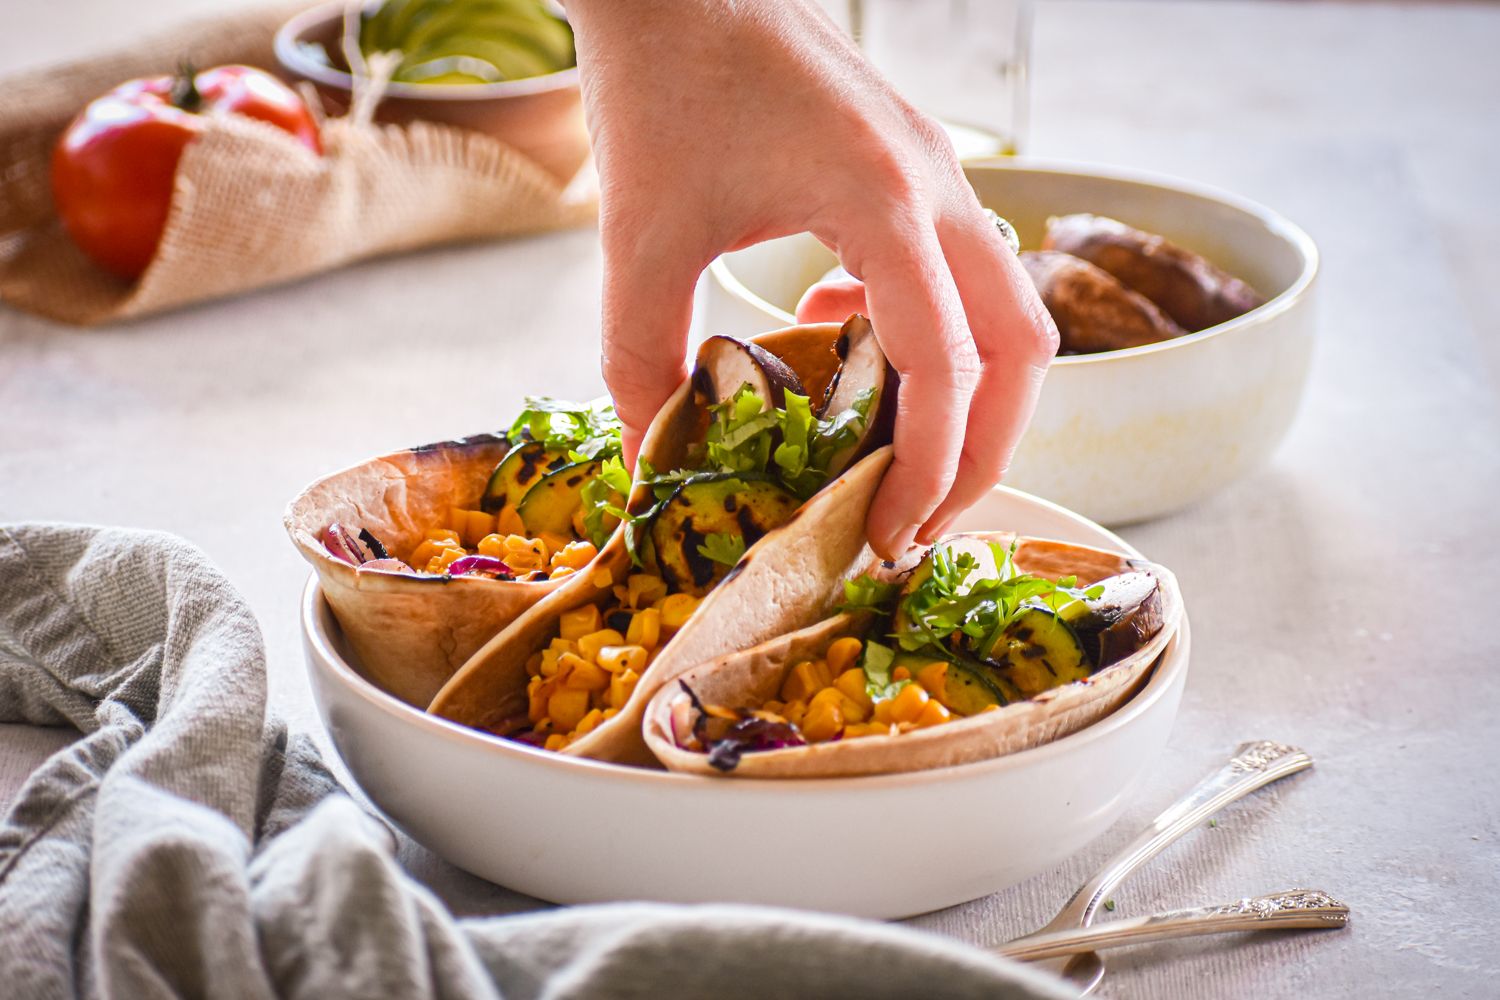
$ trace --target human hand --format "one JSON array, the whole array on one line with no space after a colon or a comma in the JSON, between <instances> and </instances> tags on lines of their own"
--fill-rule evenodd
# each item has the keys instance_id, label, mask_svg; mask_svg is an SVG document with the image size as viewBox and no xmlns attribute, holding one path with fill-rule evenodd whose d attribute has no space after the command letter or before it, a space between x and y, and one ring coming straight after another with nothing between
<instances>
[{"instance_id":1,"label":"human hand","mask_svg":"<svg viewBox=\"0 0 1500 1000\"><path fill-rule=\"evenodd\" d=\"M867 311L881 346L901 379L895 428L895 457L871 508L866 531L878 554L895 558L916 542L928 543L1003 476L1056 347L1056 330L1013 254L979 205L941 128L905 102L813 4L803 0L744 0L732 6L708 0L570 0L585 103L601 184L601 230L604 256L603 371L625 427L627 460L633 459L648 422L686 374L685 355L695 282L715 255L772 238L808 230L833 250L858 282L818 287L799 306L799 318L842 321L851 311Z\"/></svg>"}]
</instances>

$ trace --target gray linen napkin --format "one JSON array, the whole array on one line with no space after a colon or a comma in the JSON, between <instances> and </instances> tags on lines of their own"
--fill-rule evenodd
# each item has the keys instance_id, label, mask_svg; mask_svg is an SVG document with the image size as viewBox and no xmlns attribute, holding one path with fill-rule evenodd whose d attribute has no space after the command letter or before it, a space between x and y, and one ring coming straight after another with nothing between
<instances>
[{"instance_id":1,"label":"gray linen napkin","mask_svg":"<svg viewBox=\"0 0 1500 1000\"><path fill-rule=\"evenodd\" d=\"M83 735L32 775L0 827L0 995L19 997L361 997L645 998L650 997L1067 997L1042 975L946 939L875 923L752 907L619 904L501 918L458 920L396 864L393 834L343 792L308 738L267 717L264 649L258 626L241 598L198 550L169 534L55 525L0 525L0 721L73 726Z\"/></svg>"}]
</instances>

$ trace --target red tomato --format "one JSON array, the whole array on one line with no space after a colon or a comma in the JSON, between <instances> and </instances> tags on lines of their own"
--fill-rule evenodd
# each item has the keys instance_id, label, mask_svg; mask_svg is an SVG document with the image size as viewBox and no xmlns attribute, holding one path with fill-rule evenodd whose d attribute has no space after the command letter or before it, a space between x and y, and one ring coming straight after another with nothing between
<instances>
[{"instance_id":1,"label":"red tomato","mask_svg":"<svg viewBox=\"0 0 1500 1000\"><path fill-rule=\"evenodd\" d=\"M322 152L316 121L302 99L290 88L263 71L244 66L224 66L205 71L192 78L165 76L128 81L89 104L63 133L53 154L51 177L55 206L68 234L85 253L104 268L128 280L138 278L154 255L167 221L176 169L185 145L204 129L204 116L239 115L264 121L290 134L315 153Z\"/></svg>"}]
</instances>

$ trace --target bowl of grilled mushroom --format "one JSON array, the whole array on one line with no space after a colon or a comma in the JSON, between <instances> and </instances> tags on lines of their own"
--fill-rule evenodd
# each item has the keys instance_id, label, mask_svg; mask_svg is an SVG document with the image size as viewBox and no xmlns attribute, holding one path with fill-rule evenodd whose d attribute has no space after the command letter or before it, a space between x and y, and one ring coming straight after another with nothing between
<instances>
[{"instance_id":1,"label":"bowl of grilled mushroom","mask_svg":"<svg viewBox=\"0 0 1500 1000\"><path fill-rule=\"evenodd\" d=\"M1086 166L1000 159L966 163L965 171L984 205L1010 222L1020 239L1022 261L1059 328L1062 346L1005 481L1113 526L1164 516L1203 499L1261 468L1292 427L1310 369L1315 329L1316 247L1304 231L1275 211L1236 196L1167 178ZM806 290L839 265L833 254L809 234L759 244L721 257L712 264L704 332L741 335L786 324Z\"/></svg>"}]
</instances>

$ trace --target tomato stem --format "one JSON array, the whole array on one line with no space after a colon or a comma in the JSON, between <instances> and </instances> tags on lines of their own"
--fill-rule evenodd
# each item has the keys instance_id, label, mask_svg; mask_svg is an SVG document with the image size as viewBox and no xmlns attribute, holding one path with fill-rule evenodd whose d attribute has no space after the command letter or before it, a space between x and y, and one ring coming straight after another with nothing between
<instances>
[{"instance_id":1,"label":"tomato stem","mask_svg":"<svg viewBox=\"0 0 1500 1000\"><path fill-rule=\"evenodd\" d=\"M189 112L196 112L202 105L202 96L196 86L196 72L190 61L185 60L179 64L177 73L174 78L169 97L170 102L173 106Z\"/></svg>"}]
</instances>

